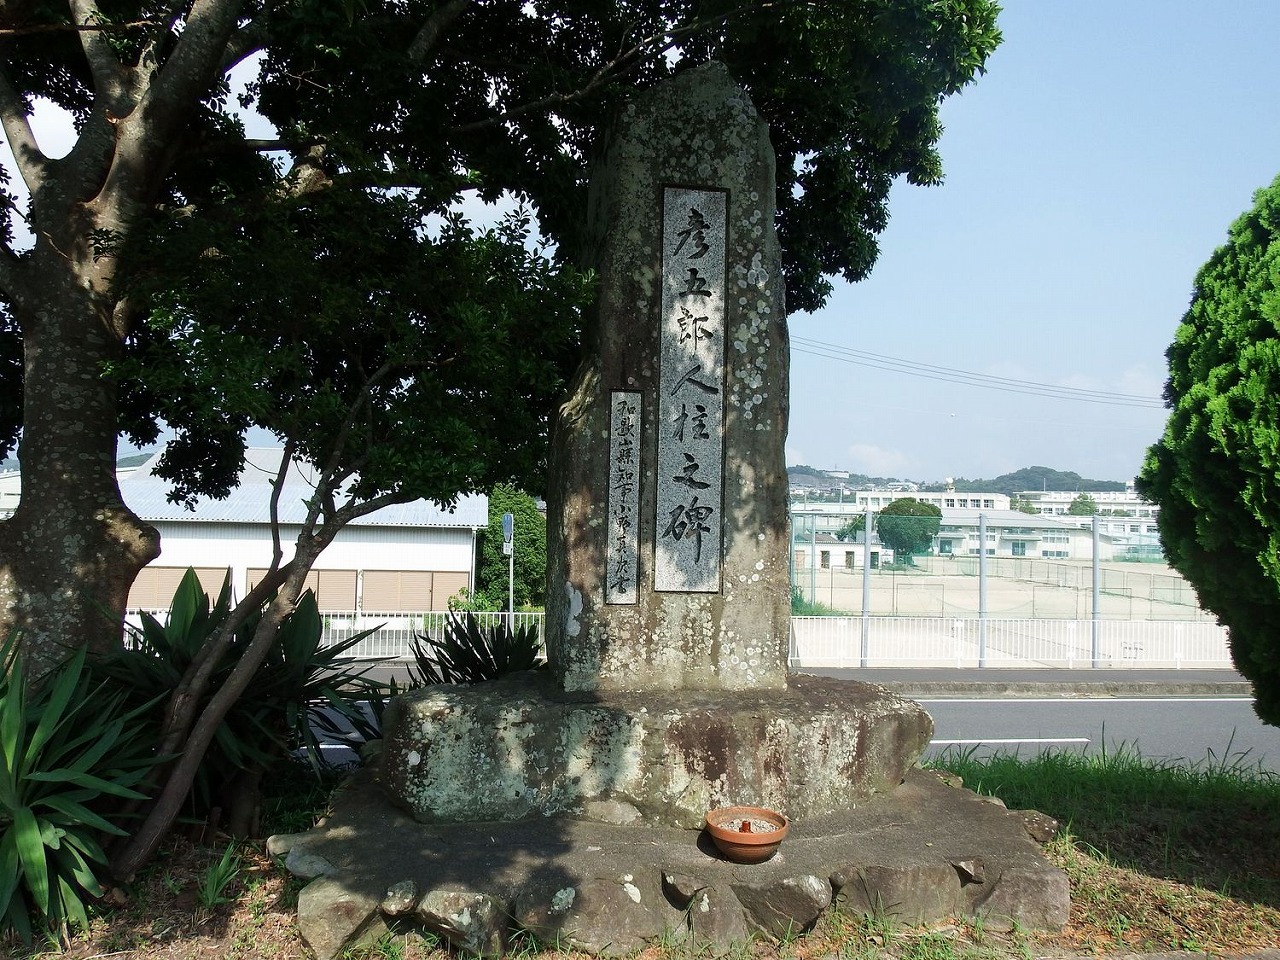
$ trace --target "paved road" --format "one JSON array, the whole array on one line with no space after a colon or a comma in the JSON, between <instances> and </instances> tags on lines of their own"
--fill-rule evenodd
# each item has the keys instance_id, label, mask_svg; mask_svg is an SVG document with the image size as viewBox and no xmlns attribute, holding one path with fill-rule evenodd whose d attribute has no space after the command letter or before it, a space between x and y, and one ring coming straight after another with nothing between
<instances>
[{"instance_id":1,"label":"paved road","mask_svg":"<svg viewBox=\"0 0 1280 960\"><path fill-rule=\"evenodd\" d=\"M945 748L977 750L983 756L999 750L1027 755L1047 749L1095 751L1128 743L1146 757L1197 763L1225 759L1280 772L1280 729L1264 726L1252 711L1251 687L1236 671L1219 669L1158 670L966 669L940 668L936 669L827 670L814 672L881 683L924 704L936 721L934 752Z\"/></svg>"},{"instance_id":2,"label":"paved road","mask_svg":"<svg viewBox=\"0 0 1280 960\"><path fill-rule=\"evenodd\" d=\"M1108 697L1094 698L1057 696L1045 698L920 698L920 702L935 719L935 737L930 754L946 748L977 751L982 756L998 751L1030 755L1046 750L1073 750L1095 752L1125 744L1135 748L1146 758L1195 762L1237 762L1250 767L1260 764L1264 769L1280 773L1280 729L1264 726L1254 714L1250 697Z\"/></svg>"}]
</instances>

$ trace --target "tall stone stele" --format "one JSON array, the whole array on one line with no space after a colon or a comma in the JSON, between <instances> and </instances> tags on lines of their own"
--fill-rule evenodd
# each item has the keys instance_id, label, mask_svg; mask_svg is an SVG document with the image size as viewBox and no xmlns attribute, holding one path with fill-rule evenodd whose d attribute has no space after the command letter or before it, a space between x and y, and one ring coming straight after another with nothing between
<instances>
[{"instance_id":1,"label":"tall stone stele","mask_svg":"<svg viewBox=\"0 0 1280 960\"><path fill-rule=\"evenodd\" d=\"M721 64L711 64L686 72L646 93L629 106L592 185L591 212L600 278L598 326L554 431L549 506L547 645L552 668L566 691L783 689L786 685L790 607L787 490L784 456L788 398L788 346L775 216L774 163L766 125Z\"/></svg>"},{"instance_id":2,"label":"tall stone stele","mask_svg":"<svg viewBox=\"0 0 1280 960\"><path fill-rule=\"evenodd\" d=\"M873 685L803 675L788 677L790 583L785 466L788 350L774 218L773 156L764 123L720 64L685 72L638 97L621 122L595 178L592 205L601 277L598 325L555 429L549 499L547 647L554 676L537 670L470 687L431 686L394 700L384 715L383 782L391 795L423 821L482 821L565 814L611 822L698 827L710 808L761 803L800 820L842 811L869 794L894 789L932 736L928 714Z\"/></svg>"}]
</instances>

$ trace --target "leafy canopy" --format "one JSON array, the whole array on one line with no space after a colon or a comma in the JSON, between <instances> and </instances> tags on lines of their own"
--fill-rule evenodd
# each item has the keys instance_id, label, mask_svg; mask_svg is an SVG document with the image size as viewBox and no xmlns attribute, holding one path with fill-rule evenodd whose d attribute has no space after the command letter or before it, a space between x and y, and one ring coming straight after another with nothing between
<instances>
[{"instance_id":1,"label":"leafy canopy","mask_svg":"<svg viewBox=\"0 0 1280 960\"><path fill-rule=\"evenodd\" d=\"M1254 195L1254 206L1231 225L1227 241L1197 273L1191 304L1167 352L1169 375L1164 395L1171 412L1161 439L1149 449L1137 489L1160 506L1159 523L1162 543L1169 562L1194 584L1201 603L1229 626L1232 657L1238 670L1253 682L1256 711L1265 722L1280 726L1280 649L1274 626L1280 618L1280 181L1280 177Z\"/></svg>"},{"instance_id":2,"label":"leafy canopy","mask_svg":"<svg viewBox=\"0 0 1280 960\"><path fill-rule=\"evenodd\" d=\"M583 232L589 162L626 97L681 68L715 58L725 61L769 122L778 159L779 226L791 308L811 311L826 299L832 275L856 281L871 269L892 181L940 182L938 101L971 81L999 41L992 0L788 0L757 6L722 0L592 0L544 4L371 0L356 3L205 0L204 23L231 22L220 73L198 103L180 102L181 84L155 88L196 52L196 31L162 5L125 0L93 11L103 33L88 43L60 4L25 5L4 13L4 118L20 118L40 96L68 110L80 124L83 182L97 182L92 140L135 105L130 90L151 91L158 119L187 115L129 186L138 192L129 218L91 237L95 255L119 264L110 293L127 336L112 375L121 381L121 428L136 443L150 442L163 422L177 432L164 468L181 498L223 492L234 479L249 426L269 428L319 463L335 459L343 475L360 477L361 495L437 496L537 475L549 409L572 365L590 279L569 265L591 263ZM22 322L14 311L23 255L13 244L17 206L0 201L0 237L16 271L0 271L0 372L17 373ZM506 194L526 203L528 212L492 231L475 231L453 213L462 198L498 199ZM0 375L0 455L12 448L19 424L21 377ZM278 142L249 137L237 111L253 109L279 131ZM25 218L34 229L57 213L60 196L39 194ZM257 65L245 94L231 98L228 71L238 63ZM102 91L116 64L139 81ZM550 248L528 253L530 218Z\"/></svg>"},{"instance_id":3,"label":"leafy canopy","mask_svg":"<svg viewBox=\"0 0 1280 960\"><path fill-rule=\"evenodd\" d=\"M1069 504L1067 510L1068 515L1077 516L1094 516L1098 511L1096 500L1090 494L1084 493L1079 493Z\"/></svg>"},{"instance_id":4,"label":"leafy canopy","mask_svg":"<svg viewBox=\"0 0 1280 960\"><path fill-rule=\"evenodd\" d=\"M884 544L894 550L896 558L910 563L912 555L927 550L940 529L941 515L940 507L908 497L896 499L882 508L875 521L875 529Z\"/></svg>"},{"instance_id":5,"label":"leafy canopy","mask_svg":"<svg viewBox=\"0 0 1280 960\"><path fill-rule=\"evenodd\" d=\"M547 552L546 518L538 509L536 500L530 495L512 486L503 484L491 491L488 498L489 510L488 525L480 539L476 592L472 599L474 608L485 610L506 610L508 605L509 558L503 551L503 513L512 513L514 520L513 547L514 566L511 570L516 608L531 606L541 607L545 601Z\"/></svg>"}]
</instances>

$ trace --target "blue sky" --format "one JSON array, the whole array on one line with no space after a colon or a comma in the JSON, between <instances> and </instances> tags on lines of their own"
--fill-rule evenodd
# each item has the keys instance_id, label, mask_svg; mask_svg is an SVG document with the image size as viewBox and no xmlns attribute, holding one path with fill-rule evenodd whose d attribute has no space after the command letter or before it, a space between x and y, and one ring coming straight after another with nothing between
<instances>
[{"instance_id":1,"label":"blue sky","mask_svg":"<svg viewBox=\"0 0 1280 960\"><path fill-rule=\"evenodd\" d=\"M1195 272L1224 240L1228 226L1280 172L1279 3L1170 0L1008 0L1000 21L1005 40L990 61L987 74L942 106L945 185L929 188L895 186L879 262L866 282L841 286L817 315L792 315L792 407L787 462L904 478L991 477L1028 465L1046 465L1101 479L1130 479L1164 425L1160 407L1088 403L924 378L812 355L806 340L941 368L1023 381L1159 399L1165 374L1164 352L1188 303Z\"/></svg>"}]
</instances>

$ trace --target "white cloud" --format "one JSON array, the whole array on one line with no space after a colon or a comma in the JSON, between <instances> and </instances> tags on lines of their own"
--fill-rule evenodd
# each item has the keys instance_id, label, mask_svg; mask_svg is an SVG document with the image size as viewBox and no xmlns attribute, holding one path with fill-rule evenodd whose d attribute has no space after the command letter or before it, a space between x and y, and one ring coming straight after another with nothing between
<instances>
[{"instance_id":1,"label":"white cloud","mask_svg":"<svg viewBox=\"0 0 1280 960\"><path fill-rule=\"evenodd\" d=\"M900 477L907 476L914 462L911 457L898 450L892 450L870 444L853 444L847 450L850 461L846 467L852 472L866 474L871 476Z\"/></svg>"}]
</instances>

